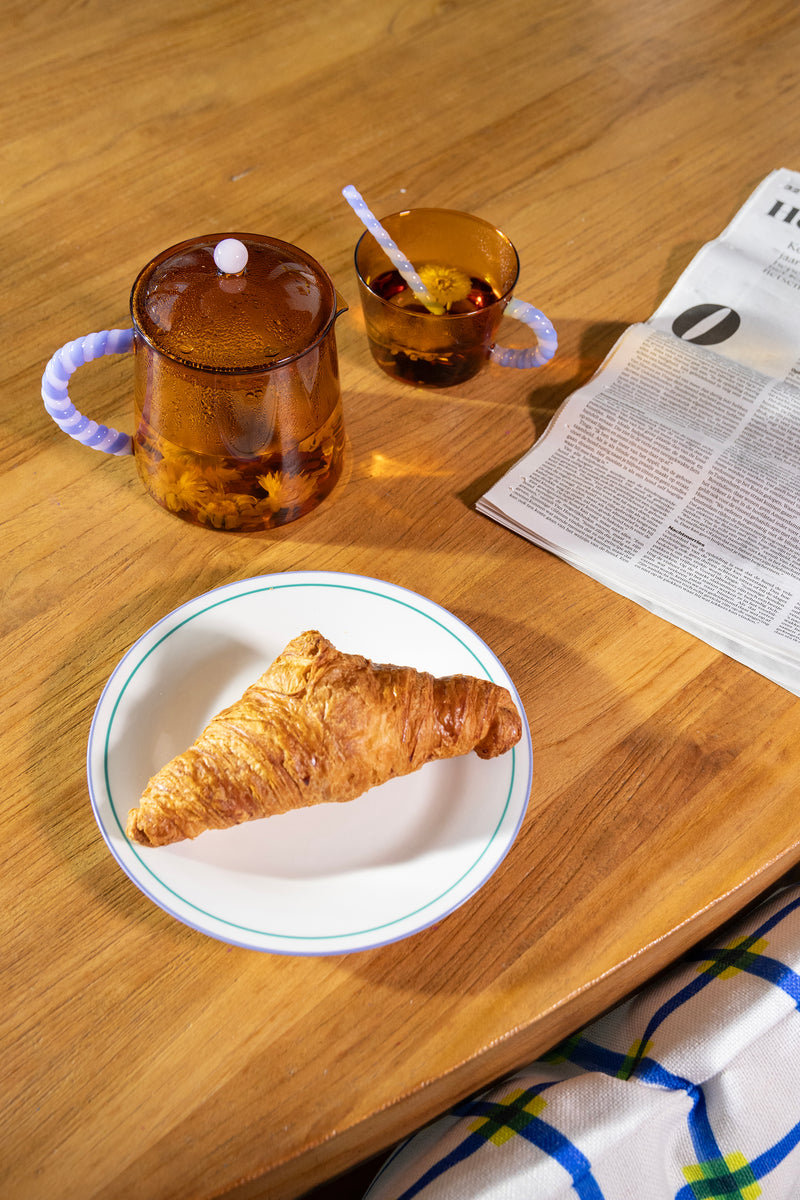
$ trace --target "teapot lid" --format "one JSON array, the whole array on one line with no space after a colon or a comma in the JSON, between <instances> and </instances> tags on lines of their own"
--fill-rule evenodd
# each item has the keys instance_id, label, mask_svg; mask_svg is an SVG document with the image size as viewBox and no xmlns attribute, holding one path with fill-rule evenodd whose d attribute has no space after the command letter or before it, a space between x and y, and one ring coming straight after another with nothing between
<instances>
[{"instance_id":1,"label":"teapot lid","mask_svg":"<svg viewBox=\"0 0 800 1200\"><path fill-rule=\"evenodd\" d=\"M161 252L140 273L133 286L130 303L134 325L148 343L162 353L189 366L221 373L266 370L304 354L326 334L337 311L337 296L331 280L320 264L300 248L268 236L236 233L212 235L189 239Z\"/></svg>"}]
</instances>

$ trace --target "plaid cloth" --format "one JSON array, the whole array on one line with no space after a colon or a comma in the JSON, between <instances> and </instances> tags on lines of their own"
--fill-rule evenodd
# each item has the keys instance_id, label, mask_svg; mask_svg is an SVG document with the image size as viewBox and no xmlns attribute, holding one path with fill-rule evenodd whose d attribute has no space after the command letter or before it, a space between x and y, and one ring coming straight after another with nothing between
<instances>
[{"instance_id":1,"label":"plaid cloth","mask_svg":"<svg viewBox=\"0 0 800 1200\"><path fill-rule=\"evenodd\" d=\"M610 1013L575 1034L542 1059L455 1108L404 1143L389 1159L367 1192L365 1200L637 1200L800 1200L800 885L783 889L680 960L678 965Z\"/></svg>"}]
</instances>

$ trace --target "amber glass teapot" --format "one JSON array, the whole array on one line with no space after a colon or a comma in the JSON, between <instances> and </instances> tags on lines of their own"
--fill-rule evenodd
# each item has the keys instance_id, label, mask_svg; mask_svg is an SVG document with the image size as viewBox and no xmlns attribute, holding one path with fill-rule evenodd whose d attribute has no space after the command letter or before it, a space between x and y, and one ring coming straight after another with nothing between
<instances>
[{"instance_id":1,"label":"amber glass teapot","mask_svg":"<svg viewBox=\"0 0 800 1200\"><path fill-rule=\"evenodd\" d=\"M273 237L239 233L193 238L161 252L137 275L130 301L132 328L88 334L64 345L49 361L41 384L45 407L62 430L88 446L115 455L132 453L145 488L159 504L182 519L216 529L255 530L284 524L310 511L332 490L342 470L344 430L334 325L345 306L324 269L303 250ZM101 355L127 352L134 353L134 434L130 436L92 421L77 412L68 395L68 379L78 367Z\"/></svg>"}]
</instances>

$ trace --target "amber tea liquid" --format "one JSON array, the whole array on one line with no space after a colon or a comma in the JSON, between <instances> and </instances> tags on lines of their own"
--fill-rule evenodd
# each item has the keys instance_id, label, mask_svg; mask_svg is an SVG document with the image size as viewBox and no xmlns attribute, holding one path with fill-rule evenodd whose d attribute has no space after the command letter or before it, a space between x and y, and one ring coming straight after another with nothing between
<instances>
[{"instance_id":1,"label":"amber tea liquid","mask_svg":"<svg viewBox=\"0 0 800 1200\"><path fill-rule=\"evenodd\" d=\"M135 397L136 429L134 440L136 462L143 484L158 503L182 519L220 530L254 531L282 525L310 511L329 494L340 477L344 450L344 426L341 399L333 368L324 361L335 353L335 345L329 340L296 363L261 377L256 387L231 388L231 381L210 376L207 386L198 386L196 374L161 356L153 356L149 388L137 386ZM312 369L304 370L308 358Z\"/></svg>"},{"instance_id":2,"label":"amber tea liquid","mask_svg":"<svg viewBox=\"0 0 800 1200\"><path fill-rule=\"evenodd\" d=\"M385 303L366 314L368 333L373 354L378 363L388 374L406 381L427 386L444 387L463 382L478 373L488 354L497 317L495 302L501 297L487 279L472 275L467 296L454 301L442 315L432 313L418 301L398 270L388 270L369 280L369 289Z\"/></svg>"}]
</instances>

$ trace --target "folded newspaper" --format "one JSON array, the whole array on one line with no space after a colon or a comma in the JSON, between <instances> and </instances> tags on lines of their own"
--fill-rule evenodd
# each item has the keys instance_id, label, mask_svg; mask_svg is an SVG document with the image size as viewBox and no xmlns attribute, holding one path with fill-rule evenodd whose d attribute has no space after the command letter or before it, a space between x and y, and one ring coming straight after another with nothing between
<instances>
[{"instance_id":1,"label":"folded newspaper","mask_svg":"<svg viewBox=\"0 0 800 1200\"><path fill-rule=\"evenodd\" d=\"M800 696L800 174L783 168L768 175L719 237L702 248L650 320L627 328L592 379L567 398L529 453L478 501L477 508L593 578Z\"/></svg>"}]
</instances>

